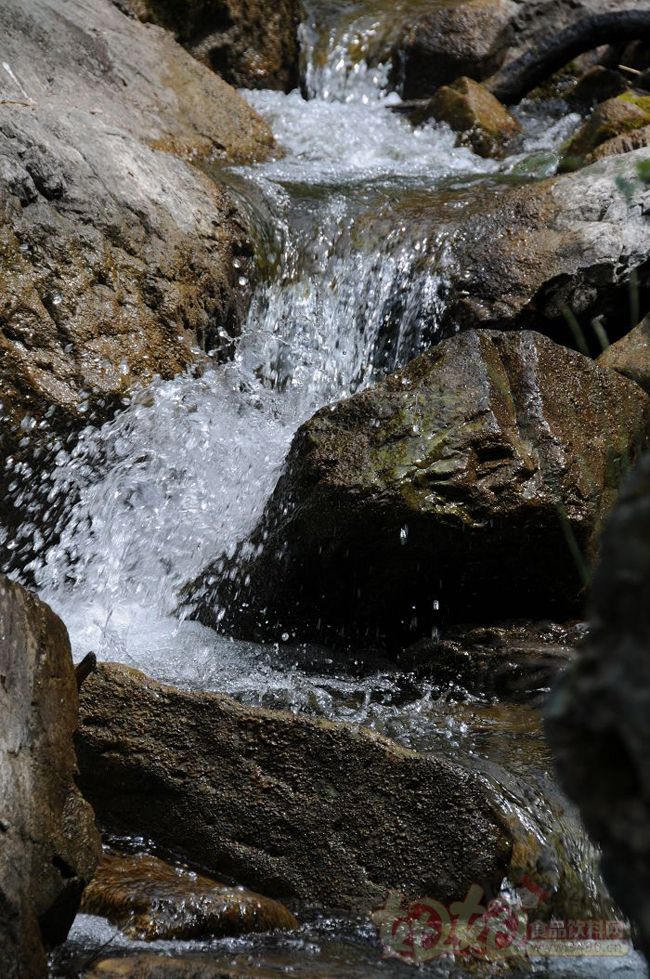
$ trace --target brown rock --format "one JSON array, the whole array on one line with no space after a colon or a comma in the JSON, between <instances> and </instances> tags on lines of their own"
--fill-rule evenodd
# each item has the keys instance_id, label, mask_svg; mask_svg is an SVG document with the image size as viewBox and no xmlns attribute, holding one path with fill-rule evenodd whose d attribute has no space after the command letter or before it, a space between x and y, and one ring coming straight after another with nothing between
<instances>
[{"instance_id":1,"label":"brown rock","mask_svg":"<svg viewBox=\"0 0 650 979\"><path fill-rule=\"evenodd\" d=\"M615 501L619 481L644 438L650 402L638 386L534 332L506 333L485 330L465 333L445 341L378 385L317 413L295 436L284 472L246 552L255 556L216 561L189 591L188 601L198 619L243 638L318 638L329 643L394 640L427 635L442 615L453 620L493 621L499 617L565 614L581 606L581 561L590 564L603 518Z\"/></svg>"},{"instance_id":2,"label":"brown rock","mask_svg":"<svg viewBox=\"0 0 650 979\"><path fill-rule=\"evenodd\" d=\"M230 887L178 867L174 867L155 857L144 854L129 856L113 853L105 853L92 881L84 892L81 908L83 913L104 917L121 928L129 937L150 941L232 936L254 932L295 929L299 925L294 916L281 904L242 888Z\"/></svg>"},{"instance_id":3,"label":"brown rock","mask_svg":"<svg viewBox=\"0 0 650 979\"><path fill-rule=\"evenodd\" d=\"M77 773L73 736L78 720L77 689L66 629L49 608L21 587L0 576L0 973L4 979L38 979L47 975L46 949L64 940L78 908L83 888L92 876L101 852L91 807L82 799L74 781Z\"/></svg>"},{"instance_id":4,"label":"brown rock","mask_svg":"<svg viewBox=\"0 0 650 979\"><path fill-rule=\"evenodd\" d=\"M599 357L598 362L600 366L612 369L640 385L650 395L650 316L647 316L642 322L623 338L612 345Z\"/></svg>"},{"instance_id":5,"label":"brown rock","mask_svg":"<svg viewBox=\"0 0 650 979\"><path fill-rule=\"evenodd\" d=\"M429 103L431 116L439 121L447 123L459 136L459 143L470 145L476 153L485 157L496 156L503 152L505 144L521 131L521 125L488 90L478 83L467 77L461 77L451 85L439 88Z\"/></svg>"},{"instance_id":6,"label":"brown rock","mask_svg":"<svg viewBox=\"0 0 650 979\"><path fill-rule=\"evenodd\" d=\"M597 104L622 94L627 89L627 84L621 73L599 64L591 67L581 76L566 97L567 101L574 106L591 108Z\"/></svg>"},{"instance_id":7,"label":"brown rock","mask_svg":"<svg viewBox=\"0 0 650 979\"><path fill-rule=\"evenodd\" d=\"M103 824L116 832L143 834L183 854L196 865L238 881L277 899L335 908L366 910L380 906L390 888L415 896L434 895L441 901L464 897L472 881L500 883L510 855L510 832L503 827L497 793L481 778L459 764L434 755L421 756L371 732L345 725L243 706L223 695L184 692L162 685L120 665L102 665L86 681L81 689L82 719L78 742L82 785L94 802Z\"/></svg>"},{"instance_id":8,"label":"brown rock","mask_svg":"<svg viewBox=\"0 0 650 979\"><path fill-rule=\"evenodd\" d=\"M608 139L585 158L587 164L612 156L623 154L650 147L650 124L639 129Z\"/></svg>"},{"instance_id":9,"label":"brown rock","mask_svg":"<svg viewBox=\"0 0 650 979\"><path fill-rule=\"evenodd\" d=\"M215 70L228 82L237 87L257 89L279 89L288 91L297 86L299 53L297 34L301 11L301 0L188 0L115 0L118 4L144 21L158 24L173 32L177 39L195 56Z\"/></svg>"}]
</instances>

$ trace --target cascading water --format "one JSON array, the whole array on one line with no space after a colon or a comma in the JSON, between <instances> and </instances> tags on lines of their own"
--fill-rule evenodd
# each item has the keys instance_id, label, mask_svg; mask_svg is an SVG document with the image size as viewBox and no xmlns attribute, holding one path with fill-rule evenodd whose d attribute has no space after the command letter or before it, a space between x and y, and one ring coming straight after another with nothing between
<instances>
[{"instance_id":1,"label":"cascading water","mask_svg":"<svg viewBox=\"0 0 650 979\"><path fill-rule=\"evenodd\" d=\"M546 174L554 164L553 150L576 121L565 113L550 122L532 110L521 114L527 132L518 154L498 165L455 147L451 131L431 124L417 129L390 109L398 97L386 93L388 69L369 55L385 23L385 13L349 17L346 6L326 5L334 14L323 29L322 9L312 0L303 30L306 102L299 93L246 93L252 104L269 120L286 155L276 162L219 174L248 205L271 214L267 263L274 271L259 284L233 361L194 375L157 383L132 398L130 405L101 429L87 428L72 451L60 453L52 478L51 498L74 499L54 545L36 557L31 568L42 595L66 621L77 659L92 649L103 659L122 661L174 684L228 692L247 702L301 710L372 726L417 750L445 750L512 764L522 732L499 721L490 729L491 705L394 671L343 673L325 650L287 649L236 642L174 615L179 589L220 553L231 553L253 528L271 492L296 428L322 405L349 395L406 361L432 342L444 303L444 267L450 259L452 215L462 208L473 187L515 172ZM545 784L533 781L528 798L511 798L512 811L546 810ZM300 956L309 942L322 945L332 930L343 936L351 924L337 922L304 932ZM564 827L587 874L594 857L571 821ZM539 724L527 717L526 744L540 745ZM426 220L414 219L410 200L425 201ZM375 966L360 958L356 975L376 975ZM537 765L527 760L520 769L530 777ZM331 975L352 975L337 964ZM256 939L240 946L254 952Z\"/></svg>"}]
</instances>

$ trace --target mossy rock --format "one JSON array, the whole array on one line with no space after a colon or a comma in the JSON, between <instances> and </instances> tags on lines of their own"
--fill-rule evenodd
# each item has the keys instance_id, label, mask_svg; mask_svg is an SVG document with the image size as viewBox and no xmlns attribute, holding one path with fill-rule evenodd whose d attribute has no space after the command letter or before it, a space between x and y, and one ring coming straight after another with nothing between
<instances>
[{"instance_id":1,"label":"mossy rock","mask_svg":"<svg viewBox=\"0 0 650 979\"><path fill-rule=\"evenodd\" d=\"M564 146L560 169L565 172L577 169L595 160L599 147L616 139L621 140L650 125L650 96L630 92L606 101L596 108L591 115L572 138ZM641 146L630 145L629 149L637 149Z\"/></svg>"}]
</instances>

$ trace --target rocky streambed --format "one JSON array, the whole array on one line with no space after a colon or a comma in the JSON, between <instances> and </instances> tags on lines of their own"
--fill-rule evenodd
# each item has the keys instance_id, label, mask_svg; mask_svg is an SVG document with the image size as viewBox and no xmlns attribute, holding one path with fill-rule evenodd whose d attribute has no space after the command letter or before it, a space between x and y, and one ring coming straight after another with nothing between
<instances>
[{"instance_id":1,"label":"rocky streambed","mask_svg":"<svg viewBox=\"0 0 650 979\"><path fill-rule=\"evenodd\" d=\"M353 976L410 975L416 963L432 974L646 975L627 922L599 875L599 854L555 779L541 714L558 675L576 670L571 695L594 703L593 728L609 730L588 671L587 596L605 522L646 443L650 385L646 312L650 247L646 6L481 0L469 4L203 3L183 9L161 0L8 0L3 4L0 80L2 502L0 583L3 807L0 813L0 959L7 976ZM645 835L620 813L609 826L580 771L585 707L575 708L576 738L558 701L553 714L565 788L588 807L588 826L606 850L614 897L633 919L640 905L614 864L645 857ZM554 32L575 61L522 101L495 98L557 55L544 46ZM642 791L630 777L625 798L636 813Z\"/></svg>"}]
</instances>

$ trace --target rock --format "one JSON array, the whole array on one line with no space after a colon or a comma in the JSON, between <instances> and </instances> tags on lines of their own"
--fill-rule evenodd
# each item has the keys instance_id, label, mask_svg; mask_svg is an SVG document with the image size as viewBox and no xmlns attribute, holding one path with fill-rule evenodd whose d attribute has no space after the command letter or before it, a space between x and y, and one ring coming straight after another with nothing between
<instances>
[{"instance_id":1,"label":"rock","mask_svg":"<svg viewBox=\"0 0 650 979\"><path fill-rule=\"evenodd\" d=\"M443 86L439 88L429 103L431 116L439 121L447 123L453 131L459 135L459 143L471 146L475 152L484 157L497 156L502 154L506 143L521 131L521 125L490 92L478 83L467 77L462 77L449 86Z\"/></svg>"},{"instance_id":2,"label":"rock","mask_svg":"<svg viewBox=\"0 0 650 979\"><path fill-rule=\"evenodd\" d=\"M587 164L612 156L619 155L650 147L650 124L628 133L617 136L605 141L586 157Z\"/></svg>"},{"instance_id":3,"label":"rock","mask_svg":"<svg viewBox=\"0 0 650 979\"><path fill-rule=\"evenodd\" d=\"M501 617L570 613L581 606L581 583L576 548L587 564L592 559L601 522L616 498L619 480L643 439L650 402L637 386L537 333L469 332L443 342L373 388L320 411L296 433L284 472L253 538L232 561L218 560L188 591L187 600L199 620L244 638L317 638L328 643L402 641L428 635L441 614L451 620L493 621Z\"/></svg>"},{"instance_id":4,"label":"rock","mask_svg":"<svg viewBox=\"0 0 650 979\"><path fill-rule=\"evenodd\" d=\"M562 170L572 170L592 161L594 151L603 144L617 137L628 136L634 132L650 125L650 96L637 97L631 94L608 100L594 110L588 119L563 149Z\"/></svg>"},{"instance_id":5,"label":"rock","mask_svg":"<svg viewBox=\"0 0 650 979\"><path fill-rule=\"evenodd\" d=\"M388 890L399 889L410 895L435 894L440 901L464 897L472 881L500 883L509 859L510 837L502 822L496 793L483 779L461 765L434 755L419 756L372 732L347 725L243 706L224 695L183 692L160 684L122 666L103 663L81 688L81 724L78 741L82 786L94 804L103 825L117 833L142 834L183 855L195 865L283 901L351 910L367 910L381 905Z\"/></svg>"},{"instance_id":6,"label":"rock","mask_svg":"<svg viewBox=\"0 0 650 979\"><path fill-rule=\"evenodd\" d=\"M623 338L612 345L599 357L598 362L600 366L612 369L640 385L650 395L650 314L642 322Z\"/></svg>"},{"instance_id":7,"label":"rock","mask_svg":"<svg viewBox=\"0 0 650 979\"><path fill-rule=\"evenodd\" d=\"M535 623L521 621L487 626L459 626L448 628L432 639L422 639L399 655L399 666L429 676L438 684L458 685L473 695L498 701L507 713L513 703L528 703L544 696L557 676L574 660L577 647L584 637L584 628L578 623L563 625L547 622Z\"/></svg>"},{"instance_id":8,"label":"rock","mask_svg":"<svg viewBox=\"0 0 650 979\"><path fill-rule=\"evenodd\" d=\"M121 928L128 937L141 940L188 940L198 938L233 936L254 932L297 929L298 923L294 916L279 903L241 888L229 887L170 864L147 854L129 855L105 852L93 880L84 892L81 908L82 913L104 917Z\"/></svg>"},{"instance_id":9,"label":"rock","mask_svg":"<svg viewBox=\"0 0 650 979\"><path fill-rule=\"evenodd\" d=\"M607 525L602 542L600 563L594 578L591 600L592 638L570 671L560 680L547 711L547 733L555 752L557 769L567 794L578 803L585 825L602 850L602 868L613 897L636 926L636 936L647 958L650 954L650 807L648 799L650 744L650 618L650 455L646 456L622 489L620 500Z\"/></svg>"},{"instance_id":10,"label":"rock","mask_svg":"<svg viewBox=\"0 0 650 979\"><path fill-rule=\"evenodd\" d=\"M197 62L161 30L130 19L105 0L68 0L63 18L58 0L7 0L0 5L4 67L0 66L0 389L3 467L0 473L0 522L5 527L25 522L42 503L31 499L43 468L56 452L56 442L89 422L105 418L133 388L160 376L168 379L203 359L206 351L226 358L248 308L249 290L238 285L242 275L251 276L253 248L246 220L229 193L188 162L219 158L230 162L251 161L267 156L274 143L266 125L234 90Z\"/></svg>"},{"instance_id":11,"label":"rock","mask_svg":"<svg viewBox=\"0 0 650 979\"><path fill-rule=\"evenodd\" d=\"M601 65L594 65L581 76L566 97L567 102L571 105L581 108L593 108L596 104L617 97L627 90L627 84L621 73Z\"/></svg>"},{"instance_id":12,"label":"rock","mask_svg":"<svg viewBox=\"0 0 650 979\"><path fill-rule=\"evenodd\" d=\"M157 24L170 30L191 53L216 71L228 82L236 87L258 89L280 89L288 92L298 84L299 50L297 33L301 14L300 0L208 0L127 0L115 0L119 5L144 21Z\"/></svg>"},{"instance_id":13,"label":"rock","mask_svg":"<svg viewBox=\"0 0 650 979\"><path fill-rule=\"evenodd\" d=\"M77 773L73 736L78 720L77 690L67 633L62 623L47 606L21 587L0 576L0 974L7 979L39 979L48 975L46 949L64 940L78 908L84 886L93 875L101 850L91 808L83 799L74 781Z\"/></svg>"},{"instance_id":14,"label":"rock","mask_svg":"<svg viewBox=\"0 0 650 979\"><path fill-rule=\"evenodd\" d=\"M628 278L635 269L641 286L648 281L650 249L650 184L639 178L649 152L641 150L623 156L608 158L582 171L484 196L451 241L444 272L447 283L447 301L438 328L444 332L473 327L533 328L574 343L566 324L567 310L588 323L593 316L613 312L620 323L629 308Z\"/></svg>"},{"instance_id":15,"label":"rock","mask_svg":"<svg viewBox=\"0 0 650 979\"><path fill-rule=\"evenodd\" d=\"M394 58L394 75L403 98L410 99L429 96L440 86L448 84L461 76L467 76L476 80L487 78L498 68L505 56L510 39L510 26L518 7L512 0L475 0L470 3L456 3L427 10L412 23L408 24L397 43Z\"/></svg>"}]
</instances>

